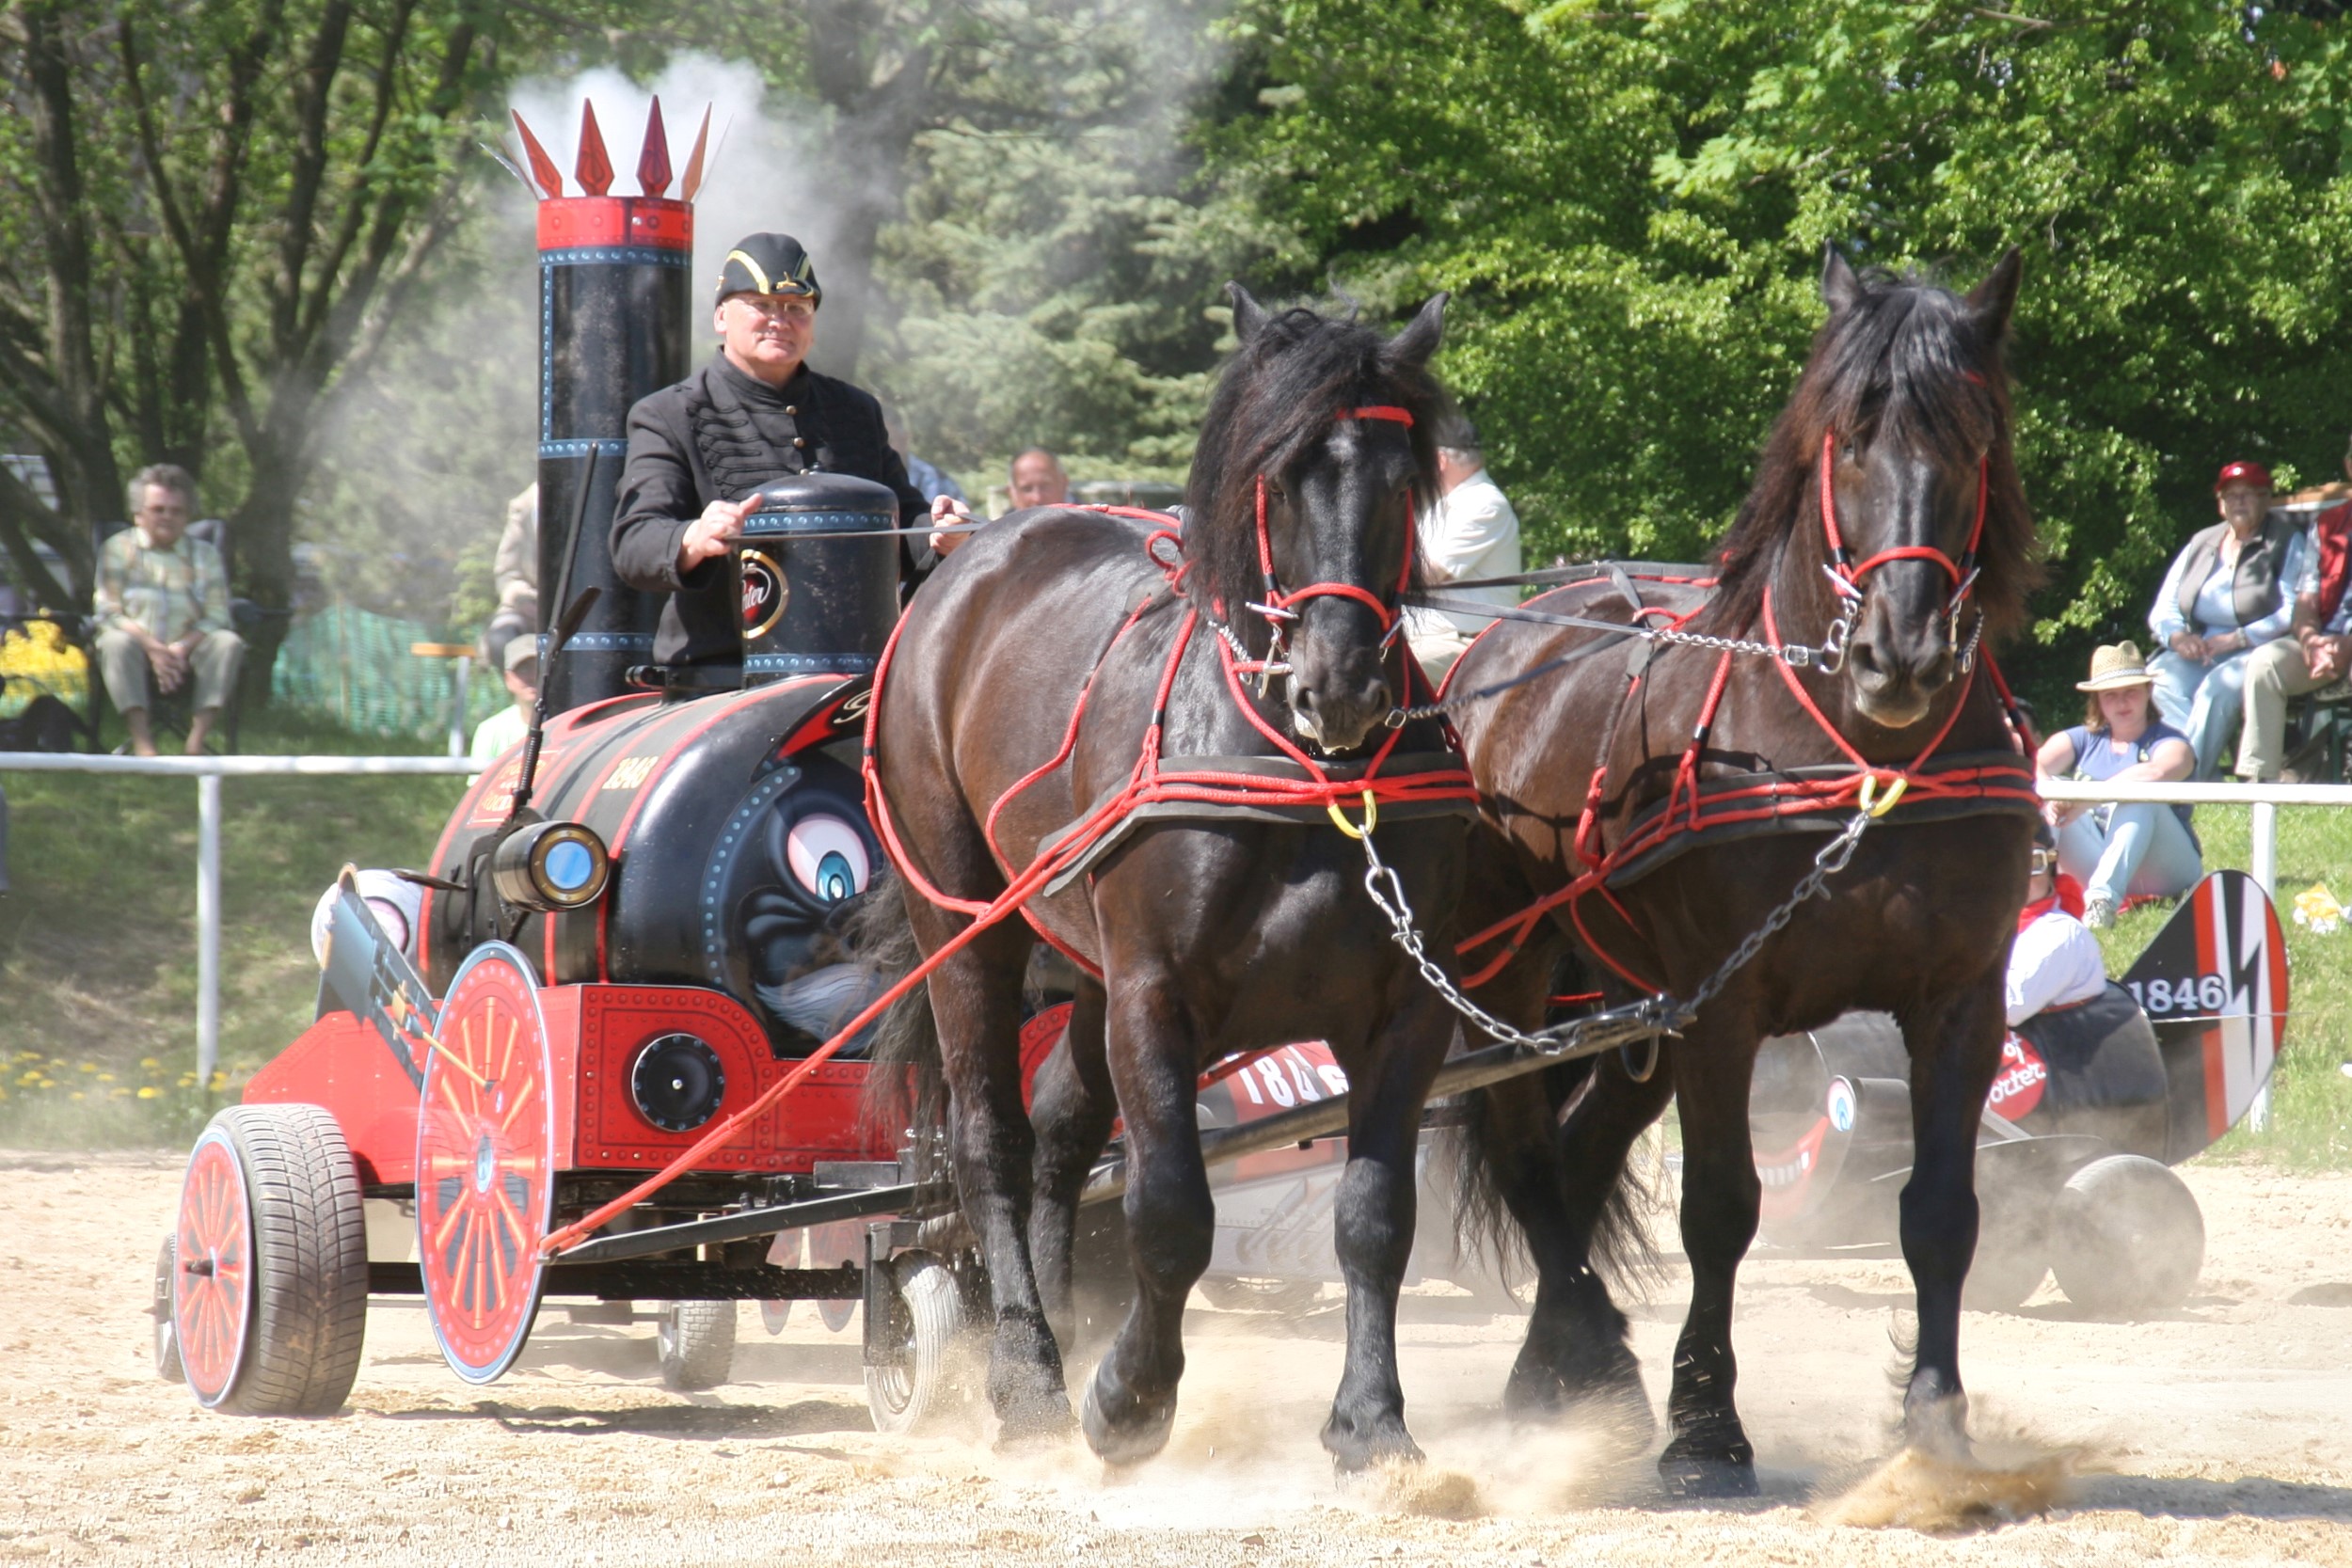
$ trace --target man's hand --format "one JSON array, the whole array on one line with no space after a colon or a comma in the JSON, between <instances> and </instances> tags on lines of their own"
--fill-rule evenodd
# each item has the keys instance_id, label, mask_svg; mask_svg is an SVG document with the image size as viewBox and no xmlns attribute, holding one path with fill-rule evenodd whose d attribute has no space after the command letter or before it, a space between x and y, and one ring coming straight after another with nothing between
<instances>
[{"instance_id":1,"label":"man's hand","mask_svg":"<svg viewBox=\"0 0 2352 1568\"><path fill-rule=\"evenodd\" d=\"M2204 663L2210 660L2212 654L2205 640L2195 633L2185 629L2172 635L2169 640L2169 647L2181 657L2198 663Z\"/></svg>"},{"instance_id":2,"label":"man's hand","mask_svg":"<svg viewBox=\"0 0 2352 1568\"><path fill-rule=\"evenodd\" d=\"M2331 681L2344 675L2352 665L2352 633L2341 638L2318 636L2308 641L2305 649L2312 676L2322 681Z\"/></svg>"},{"instance_id":3,"label":"man's hand","mask_svg":"<svg viewBox=\"0 0 2352 1568\"><path fill-rule=\"evenodd\" d=\"M163 642L150 636L145 641L145 650L158 688L164 694L177 691L186 678L188 668L186 652L177 645Z\"/></svg>"},{"instance_id":4,"label":"man's hand","mask_svg":"<svg viewBox=\"0 0 2352 1568\"><path fill-rule=\"evenodd\" d=\"M703 563L726 554L731 545L741 536L741 519L756 507L759 499L755 495L736 502L713 501L681 536L677 555L677 567L682 578Z\"/></svg>"},{"instance_id":5,"label":"man's hand","mask_svg":"<svg viewBox=\"0 0 2352 1568\"><path fill-rule=\"evenodd\" d=\"M933 499L930 515L933 524L969 523L975 520L965 504L946 493ZM961 546L970 535L964 533L942 531L937 526L929 536L929 543L935 553L944 559Z\"/></svg>"}]
</instances>

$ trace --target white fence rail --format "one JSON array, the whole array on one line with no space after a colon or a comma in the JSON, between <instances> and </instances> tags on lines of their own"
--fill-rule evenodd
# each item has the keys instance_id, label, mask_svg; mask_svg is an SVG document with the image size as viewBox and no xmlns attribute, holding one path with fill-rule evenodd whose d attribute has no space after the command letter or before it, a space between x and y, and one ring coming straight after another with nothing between
<instances>
[{"instance_id":1,"label":"white fence rail","mask_svg":"<svg viewBox=\"0 0 2352 1568\"><path fill-rule=\"evenodd\" d=\"M220 883L220 781L226 777L450 776L480 772L481 766L463 756L249 755L142 758L75 753L0 752L0 772L39 772L189 777L198 784L198 1078L208 1085L217 1066L219 1019ZM2352 785L2144 783L2106 784L2042 781L2043 796L2058 800L2249 805L2252 809L2251 876L2275 899L2276 812L2280 806L2352 807Z\"/></svg>"},{"instance_id":2,"label":"white fence rail","mask_svg":"<svg viewBox=\"0 0 2352 1568\"><path fill-rule=\"evenodd\" d=\"M2277 809L2281 806L2352 807L2352 784L2308 784L2163 782L2099 783L2042 780L2040 790L2048 800L2092 802L2246 805L2251 807L2249 873L2267 895L2276 900L2275 876Z\"/></svg>"},{"instance_id":3,"label":"white fence rail","mask_svg":"<svg viewBox=\"0 0 2352 1568\"><path fill-rule=\"evenodd\" d=\"M145 758L75 753L0 752L0 771L191 777L198 786L198 1083L209 1086L218 1063L220 935L220 807L222 777L462 775L481 771L481 765L462 756L248 755Z\"/></svg>"}]
</instances>

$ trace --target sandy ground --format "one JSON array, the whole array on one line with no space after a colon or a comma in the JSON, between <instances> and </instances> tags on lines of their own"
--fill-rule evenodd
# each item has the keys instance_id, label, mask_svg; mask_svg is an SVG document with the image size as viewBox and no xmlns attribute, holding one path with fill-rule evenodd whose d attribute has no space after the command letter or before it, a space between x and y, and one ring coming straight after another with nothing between
<instances>
[{"instance_id":1,"label":"sandy ground","mask_svg":"<svg viewBox=\"0 0 2352 1568\"><path fill-rule=\"evenodd\" d=\"M442 1367L418 1307L379 1304L371 1314L367 1361L349 1410L328 1421L265 1421L209 1416L152 1373L145 1307L149 1269L177 1196L176 1159L0 1154L0 1230L14 1266L0 1299L0 1562L239 1561L294 1552L320 1562L879 1565L906 1563L1542 1565L1574 1562L2352 1562L2352 1178L2296 1179L2242 1167L2188 1170L2213 1236L2203 1282L2183 1312L2137 1325L2080 1321L2050 1286L2018 1315L1969 1314L1963 1340L1979 1444L2017 1451L2086 1450L2072 1501L2045 1517L1955 1538L1823 1524L1820 1505L1889 1452L1895 1351L1910 1292L1898 1262L1752 1260L1742 1275L1741 1405L1761 1460L1766 1497L1737 1508L1674 1506L1657 1493L1647 1461L1613 1468L1578 1435L1512 1429L1493 1408L1520 1328L1439 1286L1407 1298L1403 1333L1409 1413L1431 1463L1418 1484L1336 1483L1314 1440L1342 1354L1337 1293L1299 1318L1196 1309L1184 1404L1168 1454L1131 1475L1110 1478L1078 1447L1008 1458L970 1435L893 1441L869 1431L854 1333L828 1334L807 1306L772 1339L746 1306L736 1382L713 1397L670 1395L655 1376L650 1327L577 1327L550 1308L518 1369L492 1389L469 1390ZM1673 1271L1636 1315L1635 1344L1659 1398L1685 1284Z\"/></svg>"}]
</instances>

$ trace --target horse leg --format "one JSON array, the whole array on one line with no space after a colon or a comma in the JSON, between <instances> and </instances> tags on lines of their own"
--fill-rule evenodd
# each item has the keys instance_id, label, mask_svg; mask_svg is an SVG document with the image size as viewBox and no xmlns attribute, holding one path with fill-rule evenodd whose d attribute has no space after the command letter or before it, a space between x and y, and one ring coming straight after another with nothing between
<instances>
[{"instance_id":1,"label":"horse leg","mask_svg":"<svg viewBox=\"0 0 2352 1568\"><path fill-rule=\"evenodd\" d=\"M1736 996L1718 1002L1689 1029L1672 1053L1683 1133L1684 1165L1681 1233L1692 1277L1692 1300L1676 1350L1668 1411L1673 1435L1657 1463L1668 1488L1679 1496L1734 1497L1756 1495L1754 1454L1734 1405L1736 1365L1730 1338L1736 1270L1757 1227L1761 1185L1753 1163L1747 1103L1756 1040Z\"/></svg>"},{"instance_id":2,"label":"horse leg","mask_svg":"<svg viewBox=\"0 0 2352 1568\"><path fill-rule=\"evenodd\" d=\"M1628 1344L1629 1324L1594 1263L1596 1245L1609 1229L1638 1223L1617 1212L1632 1142L1662 1113L1674 1090L1671 1073L1654 1069L1637 1083L1614 1054L1598 1058L1562 1126L1552 1130L1549 1099L1538 1090L1533 1097L1545 1124L1528 1132L1542 1138L1547 1160L1502 1192L1527 1236L1539 1276L1527 1338L1506 1386L1505 1407L1517 1415L1553 1415L1581 1408L1598 1414L1631 1444L1645 1447L1655 1425L1637 1359Z\"/></svg>"},{"instance_id":3,"label":"horse leg","mask_svg":"<svg viewBox=\"0 0 2352 1568\"><path fill-rule=\"evenodd\" d=\"M1349 1155L1335 1196L1335 1240L1347 1302L1347 1344L1343 1378L1320 1438L1340 1471L1356 1471L1383 1461L1422 1459L1406 1426L1394 1326L1399 1294L1414 1240L1417 1198L1416 1162L1422 1110L1451 1031L1452 1017L1437 994L1416 984L1407 1000L1380 1026L1364 1059L1349 1065Z\"/></svg>"},{"instance_id":4,"label":"horse leg","mask_svg":"<svg viewBox=\"0 0 2352 1568\"><path fill-rule=\"evenodd\" d=\"M977 1238L992 1289L995 1322L987 1387L1006 1440L1055 1433L1068 1426L1070 1416L1060 1358L1041 1301L1027 1243L1033 1134L1022 1100L1018 1040L1021 991L1031 939L1025 928L1011 923L988 931L935 970L929 980L950 1097L949 1144L959 1199ZM961 920L923 905L910 909L925 951L935 951L960 926Z\"/></svg>"},{"instance_id":5,"label":"horse leg","mask_svg":"<svg viewBox=\"0 0 2352 1568\"><path fill-rule=\"evenodd\" d=\"M1038 1142L1034 1171L1035 1200L1030 1218L1030 1247L1041 1295L1059 1344L1068 1352L1076 1346L1077 1323L1073 1286L1073 1250L1079 1198L1091 1167L1108 1141L1117 1107L1104 1055L1104 993L1099 981L1080 979L1063 1049L1050 1053L1034 1081L1029 1116Z\"/></svg>"},{"instance_id":6,"label":"horse leg","mask_svg":"<svg viewBox=\"0 0 2352 1568\"><path fill-rule=\"evenodd\" d=\"M1935 1008L1923 1007L1900 1019L1911 1060L1915 1150L1914 1168L1899 1196L1900 1241L1915 1284L1918 1328L1916 1353L1904 1398L1905 1438L1915 1446L1953 1455L1967 1453L1966 1401L1957 1366L1962 1289L1979 1235L1979 1207L1974 1189L1974 1154L1984 1104L1998 1066L2004 1030L2003 995L1997 971Z\"/></svg>"},{"instance_id":7,"label":"horse leg","mask_svg":"<svg viewBox=\"0 0 2352 1568\"><path fill-rule=\"evenodd\" d=\"M1097 1367L1083 1400L1082 1425L1091 1448L1110 1464L1134 1464L1152 1457L1165 1446L1175 1416L1178 1385L1184 1364L1181 1330L1185 1299L1211 1260L1215 1211L1200 1144L1196 1101L1200 1041L1176 977L1162 973L1145 975L1115 959L1105 967L1119 978L1106 1002L1108 1061L1126 1131L1124 1212L1136 1292L1113 1343Z\"/></svg>"}]
</instances>

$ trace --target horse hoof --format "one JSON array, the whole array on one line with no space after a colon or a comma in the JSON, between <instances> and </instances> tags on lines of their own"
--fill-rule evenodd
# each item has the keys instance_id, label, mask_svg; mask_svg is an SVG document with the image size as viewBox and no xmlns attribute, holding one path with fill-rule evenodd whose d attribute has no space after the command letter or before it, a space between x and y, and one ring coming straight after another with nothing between
<instances>
[{"instance_id":1,"label":"horse hoof","mask_svg":"<svg viewBox=\"0 0 2352 1568\"><path fill-rule=\"evenodd\" d=\"M1327 1423L1320 1437L1323 1445L1332 1458L1336 1474L1348 1475L1396 1465L1417 1465L1425 1463L1425 1456L1401 1420L1392 1418L1381 1418L1363 1428L1352 1421L1343 1421L1335 1414Z\"/></svg>"},{"instance_id":2,"label":"horse hoof","mask_svg":"<svg viewBox=\"0 0 2352 1568\"><path fill-rule=\"evenodd\" d=\"M1131 1400L1125 1402L1133 1414L1118 1424L1104 1410L1101 1393L1101 1371L1088 1381L1082 1402L1080 1425L1090 1449L1107 1465L1121 1466L1137 1465L1157 1455L1168 1442L1177 1405L1172 1396L1154 1408Z\"/></svg>"},{"instance_id":3,"label":"horse hoof","mask_svg":"<svg viewBox=\"0 0 2352 1568\"><path fill-rule=\"evenodd\" d=\"M1717 1454L1677 1453L1672 1444L1658 1461L1659 1473L1669 1495L1678 1499L1711 1499L1755 1497L1760 1494L1753 1458L1739 1458Z\"/></svg>"},{"instance_id":4,"label":"horse hoof","mask_svg":"<svg viewBox=\"0 0 2352 1568\"><path fill-rule=\"evenodd\" d=\"M1067 1397L1057 1391L1052 1397L1019 1400L998 1407L999 1429L994 1447L1002 1450L1050 1445L1065 1436L1073 1423Z\"/></svg>"}]
</instances>

